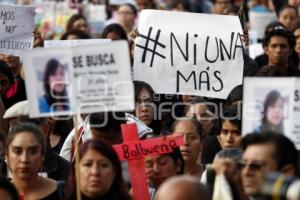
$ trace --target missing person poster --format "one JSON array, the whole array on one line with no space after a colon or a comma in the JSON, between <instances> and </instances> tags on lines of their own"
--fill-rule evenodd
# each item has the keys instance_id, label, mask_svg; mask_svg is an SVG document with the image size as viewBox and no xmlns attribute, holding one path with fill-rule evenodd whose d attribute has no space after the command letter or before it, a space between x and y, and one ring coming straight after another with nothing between
<instances>
[{"instance_id":1,"label":"missing person poster","mask_svg":"<svg viewBox=\"0 0 300 200\"><path fill-rule=\"evenodd\" d=\"M131 79L131 75L128 44L124 41L115 41L100 46L96 45L81 46L60 48L36 49L25 52L24 60L25 78L26 89L28 96L31 117L57 116L62 115L70 115L74 113L88 113L114 111L132 111L134 108L134 94L133 83Z\"/></svg>"},{"instance_id":2,"label":"missing person poster","mask_svg":"<svg viewBox=\"0 0 300 200\"><path fill-rule=\"evenodd\" d=\"M243 108L243 135L250 133L259 134L270 131L285 135L293 141L299 151L300 149L300 123L299 119L300 115L300 78L288 78L258 77L246 77L244 83Z\"/></svg>"}]
</instances>

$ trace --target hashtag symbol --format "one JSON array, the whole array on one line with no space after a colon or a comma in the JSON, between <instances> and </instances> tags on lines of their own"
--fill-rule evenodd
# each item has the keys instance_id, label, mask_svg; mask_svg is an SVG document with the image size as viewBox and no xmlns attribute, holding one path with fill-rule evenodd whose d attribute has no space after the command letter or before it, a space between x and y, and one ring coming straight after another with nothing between
<instances>
[{"instance_id":1,"label":"hashtag symbol","mask_svg":"<svg viewBox=\"0 0 300 200\"><path fill-rule=\"evenodd\" d=\"M138 36L145 39L145 45L143 46L139 44L136 44L136 46L143 49L144 50L142 56L142 63L144 63L146 59L147 52L150 51L152 54L150 65L150 67L152 67L155 55L160 56L160 57L165 59L165 56L157 52L156 51L157 45L161 47L161 48L165 48L166 46L158 41L160 36L161 30L159 29L156 34L155 39L151 38L151 35L153 27L150 27L148 32L147 36L140 34L138 34ZM150 41L154 43L153 49L148 48L149 42Z\"/></svg>"}]
</instances>

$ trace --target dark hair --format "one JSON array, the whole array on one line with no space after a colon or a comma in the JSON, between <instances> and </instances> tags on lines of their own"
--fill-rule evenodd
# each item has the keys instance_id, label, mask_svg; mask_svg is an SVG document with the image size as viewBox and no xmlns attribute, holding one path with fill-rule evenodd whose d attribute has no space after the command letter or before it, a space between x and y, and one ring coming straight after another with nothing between
<instances>
[{"instance_id":1,"label":"dark hair","mask_svg":"<svg viewBox=\"0 0 300 200\"><path fill-rule=\"evenodd\" d=\"M174 9L178 8L178 5L183 5L181 6L185 9L183 10L190 11L191 11L191 7L189 1L181 0L173 0L171 3L170 7L172 8L170 9Z\"/></svg>"},{"instance_id":2,"label":"dark hair","mask_svg":"<svg viewBox=\"0 0 300 200\"><path fill-rule=\"evenodd\" d=\"M236 163L236 164L242 159L242 155L243 153L241 149L237 148L225 148L227 149L223 149L216 154L215 157L216 158L229 158L233 159Z\"/></svg>"},{"instance_id":3,"label":"dark hair","mask_svg":"<svg viewBox=\"0 0 300 200\"><path fill-rule=\"evenodd\" d=\"M267 34L263 42L263 46L265 47L268 46L269 43L272 37L277 36L286 38L288 41L289 47L290 49L294 49L296 42L295 35L294 37L293 33L287 30L282 27L275 27L275 29L274 29L268 33Z\"/></svg>"},{"instance_id":4,"label":"dark hair","mask_svg":"<svg viewBox=\"0 0 300 200\"><path fill-rule=\"evenodd\" d=\"M158 100L153 97L155 97L155 93L151 86L145 82L141 81L134 81L135 93L135 102L138 103L139 101L139 95L143 89L149 92L151 98L156 107L159 105L159 101ZM161 130L161 121L159 120L154 119L150 124L149 127L152 128L155 135L159 135Z\"/></svg>"},{"instance_id":5,"label":"dark hair","mask_svg":"<svg viewBox=\"0 0 300 200\"><path fill-rule=\"evenodd\" d=\"M67 30L61 37L61 40L67 40L68 36L72 35L76 35L78 38L79 39L89 39L91 38L90 35L80 30L72 29Z\"/></svg>"},{"instance_id":6,"label":"dark hair","mask_svg":"<svg viewBox=\"0 0 300 200\"><path fill-rule=\"evenodd\" d=\"M80 14L75 14L71 16L67 23L66 27L66 31L68 31L72 29L73 29L73 25L77 20L82 19L86 21L87 21L84 15Z\"/></svg>"},{"instance_id":7,"label":"dark hair","mask_svg":"<svg viewBox=\"0 0 300 200\"><path fill-rule=\"evenodd\" d=\"M242 127L242 117L238 111L237 106L239 105L232 105L228 107L225 111L222 117L221 118L222 126L225 121L229 121L232 124L238 127L238 129L241 133Z\"/></svg>"},{"instance_id":8,"label":"dark hair","mask_svg":"<svg viewBox=\"0 0 300 200\"><path fill-rule=\"evenodd\" d=\"M113 168L114 168L115 176L114 180L108 193L109 194L111 198L109 199L114 200L130 200L131 198L128 193L127 190L125 183L123 179L122 172L121 163L115 150L103 140L97 139L93 139L84 143L80 146L79 153L79 160L81 160L87 152L89 150L93 150L101 154L108 159L109 159L112 164ZM67 197L64 199L69 199L71 200L76 199L76 190L75 188L76 184L75 167L75 163L72 168L72 171L69 177L66 187L65 193Z\"/></svg>"},{"instance_id":9,"label":"dark hair","mask_svg":"<svg viewBox=\"0 0 300 200\"><path fill-rule=\"evenodd\" d=\"M2 189L6 191L12 199L13 200L19 200L19 196L17 191L13 184L5 177L0 176L0 189Z\"/></svg>"},{"instance_id":10,"label":"dark hair","mask_svg":"<svg viewBox=\"0 0 300 200\"><path fill-rule=\"evenodd\" d=\"M5 61L1 60L0 61L0 73L1 73L7 76L8 80L9 80L9 84L12 84L14 81L13 75L8 65Z\"/></svg>"},{"instance_id":11,"label":"dark hair","mask_svg":"<svg viewBox=\"0 0 300 200\"><path fill-rule=\"evenodd\" d=\"M208 134L209 135L215 135L219 132L220 126L220 122L219 117L215 115L216 111L216 108L211 104L213 103L205 99L196 97L198 98L190 100L186 107L184 112L186 117L186 115L191 106L195 105L196 104L201 104L205 105L208 109L208 111L209 111L213 114L212 119L213 123L213 127L212 128Z\"/></svg>"},{"instance_id":12,"label":"dark hair","mask_svg":"<svg viewBox=\"0 0 300 200\"><path fill-rule=\"evenodd\" d=\"M109 138L117 137L121 137L121 124L126 123L125 118L125 113L123 112L102 112L100 113L95 113L91 114L89 118L89 122L90 126L98 131L100 131L104 133Z\"/></svg>"},{"instance_id":13,"label":"dark hair","mask_svg":"<svg viewBox=\"0 0 300 200\"><path fill-rule=\"evenodd\" d=\"M279 92L275 90L271 90L273 91L269 92L265 99L264 103L264 107L263 114L264 115L262 119L262 129L263 131L270 130L272 125L268 122L266 115L267 113L267 109L271 106L273 106L279 99L283 99L283 98ZM283 123L283 119L280 123L281 124L276 125L276 127L274 131L282 133L284 133Z\"/></svg>"},{"instance_id":14,"label":"dark hair","mask_svg":"<svg viewBox=\"0 0 300 200\"><path fill-rule=\"evenodd\" d=\"M295 12L298 17L298 12L296 7L292 5L287 4L282 7L280 9L278 13L278 16L280 16L283 11L287 9L291 9L295 11Z\"/></svg>"},{"instance_id":15,"label":"dark hair","mask_svg":"<svg viewBox=\"0 0 300 200\"><path fill-rule=\"evenodd\" d=\"M211 113L215 113L215 107L211 105L211 102L205 99L201 98L197 97L199 98L195 98L189 101L189 103L185 108L185 113L184 111L185 115L186 115L192 105L198 104L202 104L206 106Z\"/></svg>"},{"instance_id":16,"label":"dark hair","mask_svg":"<svg viewBox=\"0 0 300 200\"><path fill-rule=\"evenodd\" d=\"M114 24L109 24L109 25L105 27L102 33L102 38L107 38L107 35L112 32L117 33L120 37L120 39L126 40L128 41L127 35L125 31L122 26L116 23L112 23Z\"/></svg>"},{"instance_id":17,"label":"dark hair","mask_svg":"<svg viewBox=\"0 0 300 200\"><path fill-rule=\"evenodd\" d=\"M280 67L276 65L267 65L262 67L256 72L255 76L266 77L277 77L288 76L287 73L282 71L281 67Z\"/></svg>"},{"instance_id":18,"label":"dark hair","mask_svg":"<svg viewBox=\"0 0 300 200\"><path fill-rule=\"evenodd\" d=\"M171 131L173 134L175 130L177 125L181 122L191 122L196 129L197 134L200 136L200 142L203 143L203 134L202 130L203 131L201 123L195 118L181 118L183 119L179 119L174 122L171 127Z\"/></svg>"},{"instance_id":19,"label":"dark hair","mask_svg":"<svg viewBox=\"0 0 300 200\"><path fill-rule=\"evenodd\" d=\"M17 135L20 133L24 132L28 132L32 134L41 146L41 150L42 156L44 155L46 147L46 143L45 136L40 128L36 125L32 123L26 122L21 122L23 123L19 123L15 126L12 129L9 133L7 137L5 150L7 155L9 146L16 136Z\"/></svg>"},{"instance_id":20,"label":"dark hair","mask_svg":"<svg viewBox=\"0 0 300 200\"><path fill-rule=\"evenodd\" d=\"M231 90L231 91L226 101L225 102L225 106L224 104L225 109L226 109L231 106L236 104L238 101L242 101L243 99L243 85L239 85L237 86Z\"/></svg>"},{"instance_id":21,"label":"dark hair","mask_svg":"<svg viewBox=\"0 0 300 200\"><path fill-rule=\"evenodd\" d=\"M178 163L182 166L180 166L180 170L177 173L177 175L181 175L184 174L184 160L183 158L180 150L179 147L176 147L172 149L172 152L165 154L160 155L163 156L167 156L171 157L174 162L174 163Z\"/></svg>"},{"instance_id":22,"label":"dark hair","mask_svg":"<svg viewBox=\"0 0 300 200\"><path fill-rule=\"evenodd\" d=\"M137 14L137 10L135 6L133 4L129 3L124 3L126 4L121 4L120 7L125 5L128 6L129 6L133 13L136 18Z\"/></svg>"},{"instance_id":23,"label":"dark hair","mask_svg":"<svg viewBox=\"0 0 300 200\"><path fill-rule=\"evenodd\" d=\"M64 110L68 110L69 108L68 103L68 99L66 98L67 94L66 86L64 89L62 93L54 95L55 96L51 95L51 88L49 84L49 81L50 75L54 74L59 67L62 67L64 71L64 67L57 59L53 58L49 60L46 65L44 77L44 83L45 97L47 101L50 106L54 104L57 100L55 97L56 95L64 97L64 98L59 99L60 102L64 109ZM54 94L55 92L56 91L52 91Z\"/></svg>"},{"instance_id":24,"label":"dark hair","mask_svg":"<svg viewBox=\"0 0 300 200\"><path fill-rule=\"evenodd\" d=\"M248 146L260 144L273 144L274 146L273 158L277 163L277 169L280 170L286 165L288 164L292 164L296 170L295 175L298 171L297 167L298 161L298 154L296 149L293 143L285 136L275 132L268 131L266 132L262 132L258 134L249 134L242 138L241 142L241 146L244 151L246 150Z\"/></svg>"}]
</instances>

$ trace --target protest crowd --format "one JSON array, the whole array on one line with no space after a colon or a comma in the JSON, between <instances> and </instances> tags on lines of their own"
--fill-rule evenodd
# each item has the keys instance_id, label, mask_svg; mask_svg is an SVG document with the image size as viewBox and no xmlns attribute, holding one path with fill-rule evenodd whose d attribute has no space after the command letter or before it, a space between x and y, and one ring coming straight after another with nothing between
<instances>
[{"instance_id":1,"label":"protest crowd","mask_svg":"<svg viewBox=\"0 0 300 200\"><path fill-rule=\"evenodd\" d=\"M0 200L300 200L300 78L300 0L65 0L0 0Z\"/></svg>"}]
</instances>

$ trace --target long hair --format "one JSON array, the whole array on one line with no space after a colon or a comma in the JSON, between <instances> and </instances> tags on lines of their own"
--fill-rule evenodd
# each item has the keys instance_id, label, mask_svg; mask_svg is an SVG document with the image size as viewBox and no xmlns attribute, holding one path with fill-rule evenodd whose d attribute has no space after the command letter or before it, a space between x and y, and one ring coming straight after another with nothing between
<instances>
[{"instance_id":1,"label":"long hair","mask_svg":"<svg viewBox=\"0 0 300 200\"><path fill-rule=\"evenodd\" d=\"M47 102L50 106L54 104L56 102L58 102L58 99L55 98L55 96L60 96L65 97L60 99L59 100L59 102L61 102L65 111L66 110L70 107L67 106L68 99L66 97L67 97L67 93L66 86L63 91L63 92L59 94L55 93L55 91L52 91L55 95L53 96L51 92L51 85L50 87L49 81L50 75L54 75L57 69L57 68L62 67L63 69L63 66L58 60L53 58L54 59L51 59L47 62L44 77L44 83L45 97L47 101Z\"/></svg>"},{"instance_id":2,"label":"long hair","mask_svg":"<svg viewBox=\"0 0 300 200\"><path fill-rule=\"evenodd\" d=\"M103 140L97 139L93 139L84 143L80 146L79 153L79 162L84 156L88 150L93 150L101 154L105 157L110 160L114 169L115 175L115 177L112 184L110 189L107 194L108 195L109 195L111 200L131 200L131 198L127 191L127 189L125 183L123 179L122 172L121 163L115 150ZM76 199L76 185L75 166L75 162L72 168L72 170L67 183L66 186L65 192L66 200L71 200Z\"/></svg>"},{"instance_id":3,"label":"long hair","mask_svg":"<svg viewBox=\"0 0 300 200\"><path fill-rule=\"evenodd\" d=\"M264 107L263 116L264 114L262 121L262 131L272 130L281 133L283 133L284 129L283 124L283 120L277 125L275 126L275 130L273 130L273 126L268 120L266 116L267 115L267 111L269 107L274 105L279 99L283 99L283 98L278 91L274 90L272 90L267 96L264 102Z\"/></svg>"},{"instance_id":4,"label":"long hair","mask_svg":"<svg viewBox=\"0 0 300 200\"><path fill-rule=\"evenodd\" d=\"M70 31L69 30L73 29L73 25L77 20L82 19L85 21L87 21L87 20L84 15L80 14L75 14L71 16L67 23L66 27L66 31Z\"/></svg>"}]
</instances>

